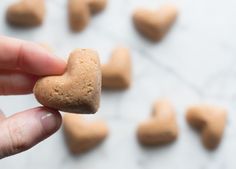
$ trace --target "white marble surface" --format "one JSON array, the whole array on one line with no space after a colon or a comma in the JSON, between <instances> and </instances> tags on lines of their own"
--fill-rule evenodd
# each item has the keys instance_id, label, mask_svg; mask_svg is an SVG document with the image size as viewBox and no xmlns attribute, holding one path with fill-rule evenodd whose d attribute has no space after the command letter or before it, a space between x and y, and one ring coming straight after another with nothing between
<instances>
[{"instance_id":1,"label":"white marble surface","mask_svg":"<svg viewBox=\"0 0 236 169\"><path fill-rule=\"evenodd\" d=\"M15 0L0 0L0 33L6 35L38 42L46 42L52 46L58 56L65 58L72 49L79 47L87 47L96 49L100 54L103 63L107 60L113 47L122 44L130 48L132 52L133 66L133 84L130 90L119 93L103 92L101 107L96 116L104 119L108 122L110 130L110 136L102 145L90 152L78 157L72 157L68 152L63 140L62 130L27 152L1 160L0 169L53 169L87 169L91 168L96 169L112 168L117 169L125 168L130 169L174 169L178 168L185 169L234 169L236 165L235 155L236 151L236 70L236 50L235 46L236 42L236 19L235 0L198 0L194 1L188 0L110 0L107 9L101 14L93 18L87 29L79 34L70 33L67 22L66 0L47 0L47 17L42 27L31 30L20 30L9 27L5 22L5 9ZM135 134L138 123L149 116L152 102L159 97L169 97L176 107L178 124L180 128L180 137L174 144L165 147L149 149L142 148L137 142ZM204 149L198 136L186 123L184 118L186 107L192 104L204 102L225 106L229 111L228 119L223 142L215 152L210 152ZM173 2L178 6L180 13L178 20L171 31L162 42L155 44L150 43L138 35L132 26L131 17L133 9L140 6L157 7L166 2ZM38 105L33 96L0 96L0 106L7 115Z\"/></svg>"}]
</instances>

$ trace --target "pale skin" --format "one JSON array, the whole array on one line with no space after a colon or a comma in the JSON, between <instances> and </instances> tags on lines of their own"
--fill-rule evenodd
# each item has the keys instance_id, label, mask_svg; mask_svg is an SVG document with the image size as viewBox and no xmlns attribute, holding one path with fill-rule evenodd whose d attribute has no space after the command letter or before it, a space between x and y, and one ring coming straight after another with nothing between
<instances>
[{"instance_id":1,"label":"pale skin","mask_svg":"<svg viewBox=\"0 0 236 169\"><path fill-rule=\"evenodd\" d=\"M34 43L16 39L0 36L0 95L19 95L32 93L35 82L39 77L49 75L60 75L65 71L66 63L45 49ZM58 111L43 107L38 107L17 113L7 118L1 110L0 113L0 159L26 150L30 148L54 133L60 128L62 120L60 113Z\"/></svg>"}]
</instances>

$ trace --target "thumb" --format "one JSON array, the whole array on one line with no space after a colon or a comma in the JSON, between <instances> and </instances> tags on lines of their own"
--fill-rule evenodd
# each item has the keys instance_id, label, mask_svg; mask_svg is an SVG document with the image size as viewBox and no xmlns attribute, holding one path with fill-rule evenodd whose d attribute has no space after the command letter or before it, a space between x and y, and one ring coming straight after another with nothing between
<instances>
[{"instance_id":1,"label":"thumb","mask_svg":"<svg viewBox=\"0 0 236 169\"><path fill-rule=\"evenodd\" d=\"M61 124L62 119L60 113L57 111L42 107L40 107L21 112L16 114L0 122L0 159L9 156L26 150L30 148L51 135L58 130Z\"/></svg>"}]
</instances>

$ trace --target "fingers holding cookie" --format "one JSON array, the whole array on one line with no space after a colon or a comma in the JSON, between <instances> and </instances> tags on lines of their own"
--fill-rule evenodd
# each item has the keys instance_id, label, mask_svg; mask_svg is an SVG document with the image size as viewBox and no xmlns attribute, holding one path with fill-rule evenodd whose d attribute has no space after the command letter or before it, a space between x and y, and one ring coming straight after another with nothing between
<instances>
[{"instance_id":1,"label":"fingers holding cookie","mask_svg":"<svg viewBox=\"0 0 236 169\"><path fill-rule=\"evenodd\" d=\"M57 57L52 53L43 48L37 44L30 42L16 39L3 36L0 36L0 67L1 69L12 70L20 70L24 72L26 72L37 75L42 76L53 74L62 74L65 70L66 65L65 61Z\"/></svg>"},{"instance_id":2,"label":"fingers holding cookie","mask_svg":"<svg viewBox=\"0 0 236 169\"><path fill-rule=\"evenodd\" d=\"M33 88L36 81L38 77L33 75L18 71L4 70L0 70L0 95L10 95L27 94L32 93Z\"/></svg>"},{"instance_id":3,"label":"fingers holding cookie","mask_svg":"<svg viewBox=\"0 0 236 169\"><path fill-rule=\"evenodd\" d=\"M17 113L1 121L0 118L0 138L1 142L0 147L0 159L14 154L19 153L28 149L45 139L57 131L60 127L62 121L61 116L59 112L54 110L42 107L36 108Z\"/></svg>"}]
</instances>

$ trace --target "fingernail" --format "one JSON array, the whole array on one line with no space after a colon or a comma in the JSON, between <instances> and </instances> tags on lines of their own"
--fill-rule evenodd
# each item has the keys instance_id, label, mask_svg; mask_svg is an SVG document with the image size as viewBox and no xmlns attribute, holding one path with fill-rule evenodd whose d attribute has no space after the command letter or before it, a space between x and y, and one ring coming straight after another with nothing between
<instances>
[{"instance_id":1,"label":"fingernail","mask_svg":"<svg viewBox=\"0 0 236 169\"><path fill-rule=\"evenodd\" d=\"M47 132L49 134L53 133L54 132L60 127L61 121L59 116L50 112L45 112L47 111L43 112L42 113L41 118L41 122L43 127L46 133Z\"/></svg>"}]
</instances>

